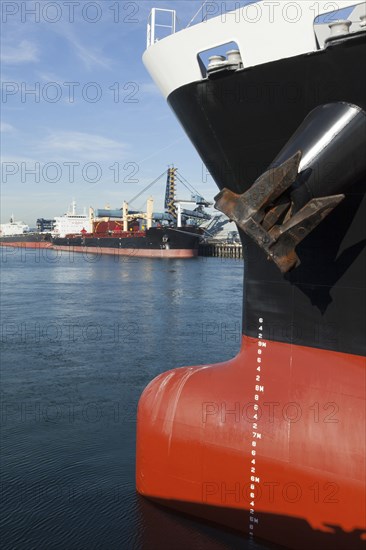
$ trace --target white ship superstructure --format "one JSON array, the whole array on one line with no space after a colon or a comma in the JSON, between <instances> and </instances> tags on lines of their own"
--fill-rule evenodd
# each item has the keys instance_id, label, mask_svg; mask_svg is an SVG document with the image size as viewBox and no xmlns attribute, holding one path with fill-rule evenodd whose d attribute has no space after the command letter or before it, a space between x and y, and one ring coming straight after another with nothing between
<instances>
[{"instance_id":1,"label":"white ship superstructure","mask_svg":"<svg viewBox=\"0 0 366 550\"><path fill-rule=\"evenodd\" d=\"M77 214L76 209L76 203L77 202L73 201L70 210L66 214L54 218L54 229L52 233L53 236L64 237L69 234L78 234L86 231L87 233L91 232L92 228L90 217L86 213L82 214Z\"/></svg>"},{"instance_id":2,"label":"white ship superstructure","mask_svg":"<svg viewBox=\"0 0 366 550\"><path fill-rule=\"evenodd\" d=\"M21 221L14 221L13 215L10 219L9 223L1 224L0 227L0 236L4 237L6 236L10 236L21 235L25 233L29 232L30 229L28 225Z\"/></svg>"}]
</instances>

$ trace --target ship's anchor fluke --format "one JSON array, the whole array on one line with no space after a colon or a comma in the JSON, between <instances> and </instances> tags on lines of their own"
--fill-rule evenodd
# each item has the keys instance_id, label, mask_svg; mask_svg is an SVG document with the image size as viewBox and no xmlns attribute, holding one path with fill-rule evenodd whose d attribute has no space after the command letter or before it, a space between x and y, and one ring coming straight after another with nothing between
<instances>
[{"instance_id":1,"label":"ship's anchor fluke","mask_svg":"<svg viewBox=\"0 0 366 550\"><path fill-rule=\"evenodd\" d=\"M250 189L241 195L236 194L225 188L215 197L215 207L229 217L267 253L269 259L273 260L283 274L300 265L300 260L295 251L296 246L319 225L319 223L346 197L342 194L312 199L294 215L290 197L284 194L295 181L298 175L302 154L299 150L296 154L279 166L271 168L257 179Z\"/></svg>"}]
</instances>

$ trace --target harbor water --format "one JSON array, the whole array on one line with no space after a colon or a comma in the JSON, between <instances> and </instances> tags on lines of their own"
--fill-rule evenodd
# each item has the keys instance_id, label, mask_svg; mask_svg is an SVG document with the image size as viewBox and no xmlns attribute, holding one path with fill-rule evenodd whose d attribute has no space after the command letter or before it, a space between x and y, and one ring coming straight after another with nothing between
<instances>
[{"instance_id":1,"label":"harbor water","mask_svg":"<svg viewBox=\"0 0 366 550\"><path fill-rule=\"evenodd\" d=\"M242 260L215 258L198 258L194 260L156 260L74 254L63 252L0 248L2 295L1 419L2 427L1 443L2 549L147 549L163 549L218 550L230 548L270 548L261 543L251 542L241 535L172 512L138 496L135 491L135 436L137 403L142 390L157 374L175 367L223 361L235 355L240 347L243 267ZM243 523L248 518L243 511Z\"/></svg>"}]
</instances>

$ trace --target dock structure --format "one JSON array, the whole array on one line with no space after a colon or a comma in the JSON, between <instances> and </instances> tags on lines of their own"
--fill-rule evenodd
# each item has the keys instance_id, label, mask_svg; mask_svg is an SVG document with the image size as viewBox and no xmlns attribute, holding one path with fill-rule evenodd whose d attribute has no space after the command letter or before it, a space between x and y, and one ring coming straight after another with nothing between
<instances>
[{"instance_id":1,"label":"dock structure","mask_svg":"<svg viewBox=\"0 0 366 550\"><path fill-rule=\"evenodd\" d=\"M200 243L199 247L198 256L209 257L230 258L237 259L242 259L243 257L242 245L238 243L216 242L208 242L204 243Z\"/></svg>"}]
</instances>

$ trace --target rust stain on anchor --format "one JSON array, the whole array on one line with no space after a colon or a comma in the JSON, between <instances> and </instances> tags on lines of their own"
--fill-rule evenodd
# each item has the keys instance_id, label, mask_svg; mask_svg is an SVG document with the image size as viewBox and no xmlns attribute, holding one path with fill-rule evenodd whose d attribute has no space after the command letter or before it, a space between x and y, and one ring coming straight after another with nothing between
<instances>
[{"instance_id":1,"label":"rust stain on anchor","mask_svg":"<svg viewBox=\"0 0 366 550\"><path fill-rule=\"evenodd\" d=\"M270 259L278 266L283 274L300 265L300 260L295 251L296 246L345 198L343 194L312 199L300 210L293 215L293 205L289 197L284 194L295 181L298 175L302 154L299 150L296 154L279 166L270 169L259 177L249 190L241 195L236 194L225 188L215 198L215 207L229 217L265 251Z\"/></svg>"}]
</instances>

